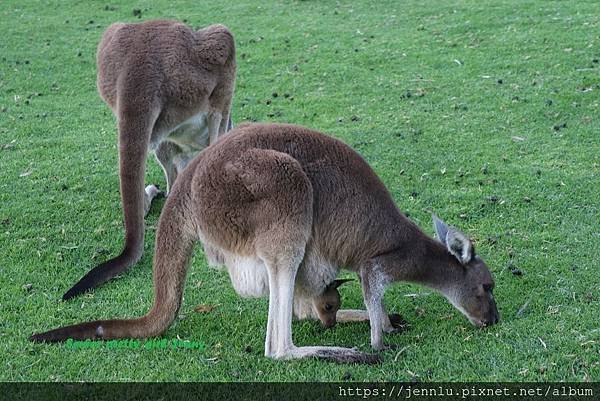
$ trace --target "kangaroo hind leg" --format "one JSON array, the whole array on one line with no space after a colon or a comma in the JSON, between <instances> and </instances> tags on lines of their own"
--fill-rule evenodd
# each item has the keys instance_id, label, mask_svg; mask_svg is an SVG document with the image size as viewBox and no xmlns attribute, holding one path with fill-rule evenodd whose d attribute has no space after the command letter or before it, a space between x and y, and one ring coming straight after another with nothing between
<instances>
[{"instance_id":1,"label":"kangaroo hind leg","mask_svg":"<svg viewBox=\"0 0 600 401\"><path fill-rule=\"evenodd\" d=\"M163 141L159 146L155 153L155 157L161 166L165 175L166 183L166 195L168 196L174 184L180 170L177 164L177 157L183 152L177 144L169 141Z\"/></svg>"},{"instance_id":2,"label":"kangaroo hind leg","mask_svg":"<svg viewBox=\"0 0 600 401\"><path fill-rule=\"evenodd\" d=\"M344 363L374 363L380 361L378 356L364 353L351 349L339 347L309 346L298 347L293 344L292 335L292 323L293 301L296 275L304 257L305 249L312 231L313 201L312 185L297 160L286 154L272 150L258 149L251 149L240 156L238 160L230 165L254 199L248 216L252 221L260 222L253 233L256 254L266 265L269 282L269 304L268 319L265 343L265 355L277 359L295 359L313 357Z\"/></svg>"}]
</instances>

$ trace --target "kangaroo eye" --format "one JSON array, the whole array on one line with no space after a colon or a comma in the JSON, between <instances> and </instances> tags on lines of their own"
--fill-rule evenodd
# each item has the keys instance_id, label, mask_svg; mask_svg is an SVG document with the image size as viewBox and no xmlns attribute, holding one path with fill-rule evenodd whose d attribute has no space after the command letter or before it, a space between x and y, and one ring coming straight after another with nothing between
<instances>
[{"instance_id":1,"label":"kangaroo eye","mask_svg":"<svg viewBox=\"0 0 600 401\"><path fill-rule=\"evenodd\" d=\"M327 311L331 311L332 309L332 305L330 304L325 304L324 309Z\"/></svg>"},{"instance_id":2,"label":"kangaroo eye","mask_svg":"<svg viewBox=\"0 0 600 401\"><path fill-rule=\"evenodd\" d=\"M491 291L493 288L494 287L493 284L484 284L483 287L484 290L487 291Z\"/></svg>"}]
</instances>

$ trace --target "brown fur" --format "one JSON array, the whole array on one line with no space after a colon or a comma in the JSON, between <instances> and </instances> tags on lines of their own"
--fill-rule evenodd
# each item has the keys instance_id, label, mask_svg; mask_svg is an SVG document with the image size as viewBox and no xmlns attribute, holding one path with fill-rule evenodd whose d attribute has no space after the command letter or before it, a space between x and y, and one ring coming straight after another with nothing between
<instances>
[{"instance_id":1,"label":"brown fur","mask_svg":"<svg viewBox=\"0 0 600 401\"><path fill-rule=\"evenodd\" d=\"M337 313L341 306L341 299L340 294L337 288L344 283L348 281L352 281L352 279L346 279L342 280L336 280L327 286L322 294L315 297L313 301L314 308L321 323L326 329L335 326Z\"/></svg>"},{"instance_id":2,"label":"brown fur","mask_svg":"<svg viewBox=\"0 0 600 401\"><path fill-rule=\"evenodd\" d=\"M167 193L180 171L203 146L200 142L202 120L195 126L181 124L200 113L205 113L209 142L213 142L226 131L230 122L230 110L234 87L236 66L234 41L231 33L223 25L214 25L195 31L180 22L159 20L133 24L115 23L106 30L98 46L97 59L97 85L100 95L117 117L119 136L119 162L120 186L125 224L125 246L120 255L94 268L62 297L68 299L101 284L135 264L142 256L144 233L144 216L158 190L151 186L146 194L144 190L144 174L148 151L153 152L164 169L167 180Z\"/></svg>"},{"instance_id":3,"label":"brown fur","mask_svg":"<svg viewBox=\"0 0 600 401\"><path fill-rule=\"evenodd\" d=\"M61 328L32 336L33 341L61 341L67 339L145 337L161 334L175 317L180 304L188 259L194 243L199 240L221 258L234 271L254 257L255 281L247 280L248 286L260 282L260 269L264 268L268 277L269 313L264 354L274 358L318 357L343 362L377 362L379 357L351 349L335 347L295 347L291 338L292 293L294 306L298 297L313 297L322 293L341 267L359 274L371 327L371 344L376 349L385 348L380 333L396 331L382 304L385 285L395 281L416 282L439 291L478 326L492 325L499 319L492 293L493 282L491 274L481 259L474 254L472 244L459 231L435 219L439 241L430 238L400 212L383 184L364 160L350 148L338 140L302 127L276 124L247 124L239 127L200 154L187 168L177 182L163 209L157 232L154 265L155 300L151 311L143 318L126 321L99 321ZM345 320L362 320L365 311L338 311Z\"/></svg>"}]
</instances>

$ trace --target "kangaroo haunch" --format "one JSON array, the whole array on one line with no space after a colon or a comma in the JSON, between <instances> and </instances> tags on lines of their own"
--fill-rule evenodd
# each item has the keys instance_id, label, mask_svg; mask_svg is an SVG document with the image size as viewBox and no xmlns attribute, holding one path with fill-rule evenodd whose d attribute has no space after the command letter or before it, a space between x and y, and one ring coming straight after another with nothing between
<instances>
[{"instance_id":1,"label":"kangaroo haunch","mask_svg":"<svg viewBox=\"0 0 600 401\"><path fill-rule=\"evenodd\" d=\"M148 212L152 200L159 192L154 184L144 188L144 175L148 151L152 152L163 169L166 177L168 194L177 176L198 153L231 127L230 110L234 87L236 66L234 38L227 28L221 25L214 25L195 31L180 22L159 20L133 24L115 23L104 32L97 51L97 85L99 93L117 118L119 135L119 165L120 187L125 225L125 245L120 255L95 267L63 295L63 299L68 299L99 285L124 271L139 260L143 252L144 230L144 216Z\"/></svg>"},{"instance_id":2,"label":"kangaroo haunch","mask_svg":"<svg viewBox=\"0 0 600 401\"><path fill-rule=\"evenodd\" d=\"M492 293L494 282L483 260L476 255L472 243L465 235L434 217L435 227L440 241L430 238L400 212L384 185L360 155L339 140L299 126L275 124L246 124L238 127L202 152L182 172L163 208L156 235L154 266L154 305L144 317L127 320L102 320L60 328L31 336L32 341L62 341L68 339L104 339L153 337L164 332L176 316L181 302L188 263L195 242L202 242L209 262L226 267L237 294L244 296L269 296L268 321L266 330L265 355L277 359L316 357L342 362L378 362L379 356L347 348L319 346L295 346L292 340L292 314L294 310L311 310L311 301L333 282L341 267L356 272L360 278L367 311L337 311L337 321L361 320L367 315L371 325L371 346L378 351L385 348L381 333L396 331L385 310L383 299L385 287L396 280L423 284L441 293L474 324L481 327L496 323L499 317Z\"/></svg>"}]
</instances>

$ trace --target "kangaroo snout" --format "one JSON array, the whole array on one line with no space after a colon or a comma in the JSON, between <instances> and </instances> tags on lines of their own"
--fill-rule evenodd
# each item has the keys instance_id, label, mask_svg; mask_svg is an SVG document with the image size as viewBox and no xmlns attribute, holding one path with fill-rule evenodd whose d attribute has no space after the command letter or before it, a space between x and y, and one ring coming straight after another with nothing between
<instances>
[{"instance_id":1,"label":"kangaroo snout","mask_svg":"<svg viewBox=\"0 0 600 401\"><path fill-rule=\"evenodd\" d=\"M490 308L491 312L487 318L483 321L484 326L490 326L496 324L500 321L500 316L496 306L495 300L492 299L491 302Z\"/></svg>"},{"instance_id":2,"label":"kangaroo snout","mask_svg":"<svg viewBox=\"0 0 600 401\"><path fill-rule=\"evenodd\" d=\"M497 309L495 301L490 293L488 302L479 302L478 307L466 309L459 307L458 309L465 314L471 323L476 326L482 328L486 327L491 326L498 323L500 319L499 313Z\"/></svg>"}]
</instances>

